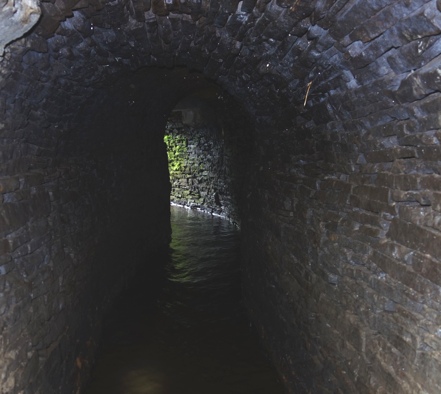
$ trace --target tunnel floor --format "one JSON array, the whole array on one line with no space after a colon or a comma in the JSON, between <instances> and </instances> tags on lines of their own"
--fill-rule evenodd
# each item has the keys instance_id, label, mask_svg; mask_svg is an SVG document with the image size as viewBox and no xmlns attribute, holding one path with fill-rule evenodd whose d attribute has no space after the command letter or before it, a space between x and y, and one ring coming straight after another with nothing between
<instances>
[{"instance_id":1,"label":"tunnel floor","mask_svg":"<svg viewBox=\"0 0 441 394\"><path fill-rule=\"evenodd\" d=\"M173 236L170 255L160 257L167 261L154 275L150 269L147 274L137 276L136 282L119 299L105 322L103 339L90 384L85 391L86 394L228 394L276 394L284 392L276 373L260 349L257 337L250 326L240 302L239 233L235 227L225 220L208 215L171 206Z\"/></svg>"}]
</instances>

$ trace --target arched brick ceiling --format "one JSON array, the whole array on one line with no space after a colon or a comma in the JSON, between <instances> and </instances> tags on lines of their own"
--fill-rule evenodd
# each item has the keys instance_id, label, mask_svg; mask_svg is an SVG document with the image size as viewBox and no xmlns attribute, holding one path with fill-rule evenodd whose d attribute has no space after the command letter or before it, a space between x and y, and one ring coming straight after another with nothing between
<instances>
[{"instance_id":1,"label":"arched brick ceiling","mask_svg":"<svg viewBox=\"0 0 441 394\"><path fill-rule=\"evenodd\" d=\"M363 115L353 104L353 100L363 100L367 111L375 111L377 107L393 107L395 101L411 101L436 89L431 62L439 53L439 44L436 37L440 30L438 12L435 2L426 0L361 2L357 1L223 1L81 1L42 1L42 16L31 35L11 46L2 63L6 79L17 79L27 86L30 79L43 85L34 101L50 97L50 89L65 90L67 103L57 103L60 108L90 94L95 84L109 83L114 76L146 66L169 67L183 66L199 71L222 86L243 102L250 111L260 118L271 117L281 118L287 111L308 117L308 108L314 107L314 121L337 119L357 118ZM421 76L411 77L409 73L426 64ZM414 78L422 79L417 90L412 82ZM399 85L410 86L396 94ZM13 65L13 70L8 70L8 64Z\"/></svg>"}]
</instances>

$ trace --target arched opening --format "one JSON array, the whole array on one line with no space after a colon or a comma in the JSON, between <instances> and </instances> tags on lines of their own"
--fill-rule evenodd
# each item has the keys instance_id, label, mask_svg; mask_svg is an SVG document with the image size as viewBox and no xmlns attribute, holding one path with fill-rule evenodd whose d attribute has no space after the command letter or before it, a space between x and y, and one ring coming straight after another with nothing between
<instances>
[{"instance_id":1,"label":"arched opening","mask_svg":"<svg viewBox=\"0 0 441 394\"><path fill-rule=\"evenodd\" d=\"M440 392L440 248L440 100L439 80L441 29L440 0L397 1L329 0L305 1L283 0L206 1L82 0L0 1L1 49L7 45L0 61L0 232L0 292L1 335L0 350L1 388L7 392L69 393L82 385L95 350L103 313L143 259L137 251L159 247L169 242L169 183L166 152L163 136L169 114L179 100L203 88L196 73L190 78L181 78L180 66L199 71L237 98L253 117L250 187L240 214L244 255L245 299L250 315L290 391L295 392L299 382L304 392ZM38 24L25 36L15 41L39 18Z\"/></svg>"},{"instance_id":2,"label":"arched opening","mask_svg":"<svg viewBox=\"0 0 441 394\"><path fill-rule=\"evenodd\" d=\"M167 148L171 186L171 202L181 205L187 206L224 217L239 225L241 220L241 210L247 195L250 164L252 157L251 130L253 126L248 114L241 105L226 92L210 82L207 87L181 99L172 110L165 129L165 140Z\"/></svg>"},{"instance_id":3,"label":"arched opening","mask_svg":"<svg viewBox=\"0 0 441 394\"><path fill-rule=\"evenodd\" d=\"M110 313L105 326L103 350L97 364L97 375L93 375L88 394L105 392L110 387L123 393L138 389L190 393L244 391L267 387L269 392L279 392L281 388L276 375L259 347L257 337L253 336L244 310L241 304L239 246L238 238L230 245L226 240L237 236L237 228L232 224L222 224L222 219L192 217L199 223L186 239L180 237L187 227L174 213L172 217L172 250L171 259L164 253L148 254L135 272L135 281L130 281L116 311ZM129 155L132 160L140 144L145 143L151 149L137 159L149 163L142 168L145 172L152 163L156 166L152 179L142 193L152 193L151 188L156 191L156 202L147 209L138 213L145 222L155 212L159 226L154 226L153 231L163 228L168 217L165 212L165 192L169 190L165 177L165 148L168 147L168 162L172 193L171 200L219 216L223 216L236 224L240 223L241 207L246 198L248 170L252 149L249 145L250 125L246 114L238 103L215 85L197 74L181 69L145 69L120 79L107 89L99 108L127 108L127 118L135 117L133 124L120 119L121 128L113 119L99 118L105 125L93 129L102 131L114 129L114 136L85 136L89 146L102 146L92 155L97 157L98 151L111 152L131 149ZM217 379L215 369L230 369L223 382L211 383ZM150 102L159 96L163 102L152 113L148 109ZM155 341L168 342L174 349L165 349L154 345ZM110 372L102 365L119 364L119 368L110 368L112 379L104 378ZM187 193L184 201L174 200L174 193ZM189 357L181 353L183 346L190 353L195 352L199 356ZM134 334L134 327L143 327L144 336ZM176 360L182 360L181 374L176 372ZM124 135L132 133L127 146L123 146ZM116 353L122 359L112 362L112 353ZM173 103L169 118L163 115ZM148 137L139 131L148 127ZM232 376L240 377L240 383L234 382ZM162 142L159 126L164 126L162 137ZM141 346L144 350L144 356L139 353ZM146 176L136 182L145 182ZM172 336L163 335L172 330ZM174 181L180 184L173 189ZM179 336L182 343L175 343ZM255 377L255 368L260 373ZM132 342L136 336L137 344Z\"/></svg>"}]
</instances>

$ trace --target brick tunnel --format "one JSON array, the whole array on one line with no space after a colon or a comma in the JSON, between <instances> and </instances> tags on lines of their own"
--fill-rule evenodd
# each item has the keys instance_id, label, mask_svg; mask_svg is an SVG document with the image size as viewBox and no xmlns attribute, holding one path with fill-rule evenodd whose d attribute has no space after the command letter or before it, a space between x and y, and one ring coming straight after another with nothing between
<instances>
[{"instance_id":1,"label":"brick tunnel","mask_svg":"<svg viewBox=\"0 0 441 394\"><path fill-rule=\"evenodd\" d=\"M78 393L85 384L92 362L99 338L103 314L149 253L169 243L170 187L164 131L178 102L215 86L233 104L220 107L231 137L234 154L226 179L234 178L228 210L241 223L244 297L249 314L289 394L301 379L304 393L441 393L441 12L440 0L240 0L79 0L5 0L0 2L0 168L0 233L0 393Z\"/></svg>"}]
</instances>

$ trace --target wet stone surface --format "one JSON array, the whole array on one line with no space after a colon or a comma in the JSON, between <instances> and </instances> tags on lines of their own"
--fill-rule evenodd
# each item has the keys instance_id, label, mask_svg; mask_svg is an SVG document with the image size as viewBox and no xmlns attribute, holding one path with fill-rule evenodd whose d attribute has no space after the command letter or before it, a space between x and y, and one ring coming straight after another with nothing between
<instances>
[{"instance_id":1,"label":"wet stone surface","mask_svg":"<svg viewBox=\"0 0 441 394\"><path fill-rule=\"evenodd\" d=\"M238 258L239 235L237 229L226 221L219 218L177 207L172 207L172 223L173 235L171 259L165 267L165 272L159 268L156 273L150 271L148 276L139 275L137 281L118 301L115 308L108 317L100 353L90 386L86 389L85 394L221 394L230 393L253 394L284 393L274 371L260 349L257 338L247 321L240 303L240 288Z\"/></svg>"}]
</instances>

